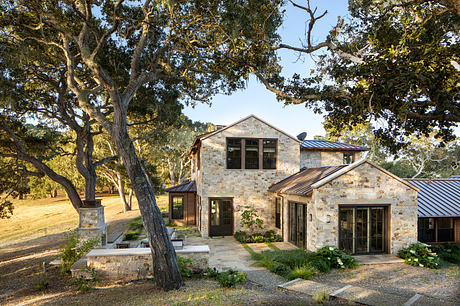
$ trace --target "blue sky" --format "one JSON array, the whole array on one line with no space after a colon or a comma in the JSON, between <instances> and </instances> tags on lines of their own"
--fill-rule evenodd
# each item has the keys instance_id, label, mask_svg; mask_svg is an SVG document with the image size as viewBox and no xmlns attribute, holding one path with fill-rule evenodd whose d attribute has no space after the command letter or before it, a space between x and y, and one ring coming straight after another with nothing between
<instances>
[{"instance_id":1,"label":"blue sky","mask_svg":"<svg viewBox=\"0 0 460 306\"><path fill-rule=\"evenodd\" d=\"M184 112L191 120L227 125L237 121L251 114L255 115L294 136L304 131L307 132L307 138L312 138L316 135L324 135L324 130L322 126L323 117L306 108L302 105L295 105L285 106L281 103L276 101L275 95L265 89L255 78L251 77L245 90L236 92L229 96L219 95L212 100L212 105L199 104L194 107L185 107ZM317 7L320 13L327 9L327 15L318 22L314 31L313 43L322 42L328 33L337 23L337 16L343 17L347 15L348 0L318 1L311 0L311 8ZM305 30L306 15L302 10L294 8L290 4L286 6L286 13L283 25L279 32L284 43L300 46L299 38L303 37ZM295 73L306 75L314 66L314 62L308 57L298 60L298 55L291 51L283 51L279 53L284 75L289 76ZM307 1L296 1L303 6Z\"/></svg>"}]
</instances>

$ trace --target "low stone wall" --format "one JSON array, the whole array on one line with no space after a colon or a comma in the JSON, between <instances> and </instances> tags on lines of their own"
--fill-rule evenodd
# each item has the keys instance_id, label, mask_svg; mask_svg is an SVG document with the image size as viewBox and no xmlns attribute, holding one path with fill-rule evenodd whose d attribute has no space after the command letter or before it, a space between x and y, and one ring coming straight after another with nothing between
<instances>
[{"instance_id":1,"label":"low stone wall","mask_svg":"<svg viewBox=\"0 0 460 306\"><path fill-rule=\"evenodd\" d=\"M129 281L149 278L153 278L152 269L152 258L150 248L131 248L129 249L96 249L91 251L86 255L87 267L95 269L100 277L105 280L118 281ZM206 244L202 246L186 246L182 249L176 249L176 255L192 259L193 261L192 269L196 271L204 270L208 267L209 255L209 248Z\"/></svg>"}]
</instances>

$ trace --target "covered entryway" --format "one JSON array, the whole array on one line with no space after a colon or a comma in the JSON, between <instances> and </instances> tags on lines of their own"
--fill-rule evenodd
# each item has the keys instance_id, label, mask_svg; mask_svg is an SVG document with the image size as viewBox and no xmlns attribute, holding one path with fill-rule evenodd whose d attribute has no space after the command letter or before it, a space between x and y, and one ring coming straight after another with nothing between
<instances>
[{"instance_id":1,"label":"covered entryway","mask_svg":"<svg viewBox=\"0 0 460 306\"><path fill-rule=\"evenodd\" d=\"M233 235L233 198L209 198L209 205L210 209L209 213L210 223L209 232L209 236L229 236Z\"/></svg>"},{"instance_id":2,"label":"covered entryway","mask_svg":"<svg viewBox=\"0 0 460 306\"><path fill-rule=\"evenodd\" d=\"M347 205L339 207L339 248L351 254L375 254L388 252L388 210L387 206L360 206L352 207Z\"/></svg>"}]
</instances>

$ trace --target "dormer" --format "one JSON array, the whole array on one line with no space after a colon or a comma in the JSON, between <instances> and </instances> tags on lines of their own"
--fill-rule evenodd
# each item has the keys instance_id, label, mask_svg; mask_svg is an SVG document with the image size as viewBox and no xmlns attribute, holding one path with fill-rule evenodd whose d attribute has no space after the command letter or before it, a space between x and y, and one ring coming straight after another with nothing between
<instances>
[{"instance_id":1,"label":"dormer","mask_svg":"<svg viewBox=\"0 0 460 306\"><path fill-rule=\"evenodd\" d=\"M323 140L303 140L300 145L301 152L300 153L300 168L315 168L325 166L329 166L346 164L350 164L363 158L364 153L370 150L370 148L362 146Z\"/></svg>"}]
</instances>

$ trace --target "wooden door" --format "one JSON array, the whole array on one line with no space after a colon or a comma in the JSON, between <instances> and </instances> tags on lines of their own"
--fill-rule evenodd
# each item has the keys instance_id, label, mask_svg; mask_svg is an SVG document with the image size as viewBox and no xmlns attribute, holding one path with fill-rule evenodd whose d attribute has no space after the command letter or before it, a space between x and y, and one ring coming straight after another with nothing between
<instances>
[{"instance_id":1,"label":"wooden door","mask_svg":"<svg viewBox=\"0 0 460 306\"><path fill-rule=\"evenodd\" d=\"M210 206L209 217L210 221L209 234L211 236L229 236L233 235L233 198L211 198L209 201L209 208Z\"/></svg>"}]
</instances>

